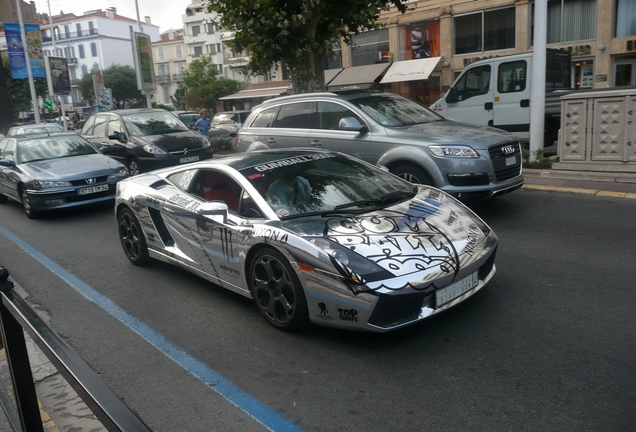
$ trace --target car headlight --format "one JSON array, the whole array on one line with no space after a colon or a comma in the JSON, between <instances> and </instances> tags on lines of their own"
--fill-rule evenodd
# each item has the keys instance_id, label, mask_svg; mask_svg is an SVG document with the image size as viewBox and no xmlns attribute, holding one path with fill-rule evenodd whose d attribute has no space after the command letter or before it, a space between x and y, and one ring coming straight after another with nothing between
<instances>
[{"instance_id":1,"label":"car headlight","mask_svg":"<svg viewBox=\"0 0 636 432\"><path fill-rule=\"evenodd\" d=\"M34 180L33 183L33 187L36 189L50 188L63 187L67 187L72 186L70 182L64 181L46 181Z\"/></svg>"},{"instance_id":2,"label":"car headlight","mask_svg":"<svg viewBox=\"0 0 636 432\"><path fill-rule=\"evenodd\" d=\"M128 173L125 167L123 167L115 173L111 174L108 176L108 180L110 180L127 177Z\"/></svg>"},{"instance_id":3,"label":"car headlight","mask_svg":"<svg viewBox=\"0 0 636 432\"><path fill-rule=\"evenodd\" d=\"M204 138L203 140L202 138L202 148L206 148L211 146L209 145L211 145L209 140Z\"/></svg>"},{"instance_id":4,"label":"car headlight","mask_svg":"<svg viewBox=\"0 0 636 432\"><path fill-rule=\"evenodd\" d=\"M355 294L369 290L364 285L369 281L376 281L394 277L394 275L371 261L347 248L327 239L321 237L319 238L311 238L309 241L323 250L328 254L334 265L338 270Z\"/></svg>"},{"instance_id":5,"label":"car headlight","mask_svg":"<svg viewBox=\"0 0 636 432\"><path fill-rule=\"evenodd\" d=\"M429 150L436 156L441 157L448 157L471 158L479 158L479 153L472 148L468 146L464 146L458 145L454 146L450 145L448 146L428 146Z\"/></svg>"},{"instance_id":6,"label":"car headlight","mask_svg":"<svg viewBox=\"0 0 636 432\"><path fill-rule=\"evenodd\" d=\"M150 144L147 144L143 146L144 151L145 151L150 154L167 154L165 151L158 147L154 145Z\"/></svg>"}]
</instances>

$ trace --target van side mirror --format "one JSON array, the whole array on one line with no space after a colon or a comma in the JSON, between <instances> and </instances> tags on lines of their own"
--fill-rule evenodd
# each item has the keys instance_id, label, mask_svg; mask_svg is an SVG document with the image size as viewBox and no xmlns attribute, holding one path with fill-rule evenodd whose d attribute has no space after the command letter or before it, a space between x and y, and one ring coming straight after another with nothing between
<instances>
[{"instance_id":1,"label":"van side mirror","mask_svg":"<svg viewBox=\"0 0 636 432\"><path fill-rule=\"evenodd\" d=\"M353 117L344 117L339 120L338 127L339 130L354 131L358 131L361 135L365 134L369 131L367 126L361 124L357 118Z\"/></svg>"},{"instance_id":2,"label":"van side mirror","mask_svg":"<svg viewBox=\"0 0 636 432\"><path fill-rule=\"evenodd\" d=\"M458 88L456 87L451 87L449 90L445 100L446 100L447 103L454 103L458 102Z\"/></svg>"}]
</instances>

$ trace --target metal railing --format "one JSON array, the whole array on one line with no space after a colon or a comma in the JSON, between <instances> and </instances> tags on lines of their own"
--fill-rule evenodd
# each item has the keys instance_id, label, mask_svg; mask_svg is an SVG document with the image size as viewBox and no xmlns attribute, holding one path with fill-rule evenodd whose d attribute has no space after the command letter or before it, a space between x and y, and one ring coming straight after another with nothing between
<instances>
[{"instance_id":1,"label":"metal railing","mask_svg":"<svg viewBox=\"0 0 636 432\"><path fill-rule=\"evenodd\" d=\"M152 431L117 396L98 376L37 314L13 289L13 283L9 278L9 273L4 267L0 267L0 327L15 398L14 402L5 391L0 391L0 402L14 431L44 432L24 334L26 332L108 431L143 432Z\"/></svg>"}]
</instances>

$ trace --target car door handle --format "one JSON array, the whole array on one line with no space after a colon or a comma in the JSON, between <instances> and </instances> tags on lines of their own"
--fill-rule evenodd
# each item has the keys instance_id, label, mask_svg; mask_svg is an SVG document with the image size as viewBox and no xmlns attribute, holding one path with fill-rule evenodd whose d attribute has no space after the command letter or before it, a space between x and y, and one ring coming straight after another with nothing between
<instances>
[{"instance_id":1,"label":"car door handle","mask_svg":"<svg viewBox=\"0 0 636 432\"><path fill-rule=\"evenodd\" d=\"M484 104L484 109L487 110L493 110L493 104L492 102L488 102Z\"/></svg>"},{"instance_id":2,"label":"car door handle","mask_svg":"<svg viewBox=\"0 0 636 432\"><path fill-rule=\"evenodd\" d=\"M525 108L530 106L530 102L529 99L523 99L521 100L520 101L520 107Z\"/></svg>"},{"instance_id":3,"label":"car door handle","mask_svg":"<svg viewBox=\"0 0 636 432\"><path fill-rule=\"evenodd\" d=\"M314 147L321 147L322 145L320 141L318 140L313 140L315 141L311 141L310 145Z\"/></svg>"},{"instance_id":4,"label":"car door handle","mask_svg":"<svg viewBox=\"0 0 636 432\"><path fill-rule=\"evenodd\" d=\"M274 137L270 137L268 140L269 145L270 144L274 144L276 143L276 139Z\"/></svg>"}]
</instances>

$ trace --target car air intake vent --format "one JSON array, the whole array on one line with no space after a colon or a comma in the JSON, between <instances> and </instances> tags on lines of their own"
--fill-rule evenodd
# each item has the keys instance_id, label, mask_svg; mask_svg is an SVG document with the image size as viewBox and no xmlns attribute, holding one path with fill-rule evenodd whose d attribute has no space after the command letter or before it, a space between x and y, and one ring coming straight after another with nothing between
<instances>
[{"instance_id":1,"label":"car air intake vent","mask_svg":"<svg viewBox=\"0 0 636 432\"><path fill-rule=\"evenodd\" d=\"M427 296L431 298L433 294L427 294L423 292L421 293L404 294L400 295L392 294L393 295L380 294L377 304L369 320L369 323L381 327L388 327L412 321L418 318L419 314Z\"/></svg>"},{"instance_id":2,"label":"car air intake vent","mask_svg":"<svg viewBox=\"0 0 636 432\"><path fill-rule=\"evenodd\" d=\"M161 188L169 185L169 183L162 179L150 185L151 188L155 189L159 189Z\"/></svg>"}]
</instances>

